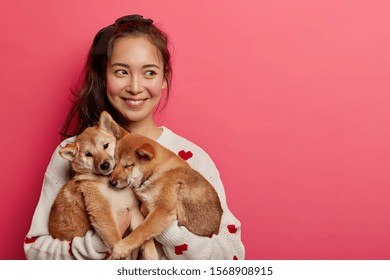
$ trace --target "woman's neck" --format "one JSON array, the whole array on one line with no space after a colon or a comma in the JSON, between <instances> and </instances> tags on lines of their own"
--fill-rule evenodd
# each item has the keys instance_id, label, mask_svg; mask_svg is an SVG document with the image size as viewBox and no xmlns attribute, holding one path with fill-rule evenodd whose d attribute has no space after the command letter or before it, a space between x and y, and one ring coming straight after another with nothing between
<instances>
[{"instance_id":1,"label":"woman's neck","mask_svg":"<svg viewBox=\"0 0 390 280\"><path fill-rule=\"evenodd\" d=\"M161 135L162 131L162 129L157 126L154 122L145 123L137 122L131 122L133 123L129 123L126 127L128 131L142 135L155 140Z\"/></svg>"}]
</instances>

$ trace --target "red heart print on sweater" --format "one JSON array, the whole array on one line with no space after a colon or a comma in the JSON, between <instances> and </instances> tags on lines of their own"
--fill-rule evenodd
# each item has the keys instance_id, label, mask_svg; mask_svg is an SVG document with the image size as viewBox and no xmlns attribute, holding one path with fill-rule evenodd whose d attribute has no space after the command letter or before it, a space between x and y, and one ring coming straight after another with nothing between
<instances>
[{"instance_id":1,"label":"red heart print on sweater","mask_svg":"<svg viewBox=\"0 0 390 280\"><path fill-rule=\"evenodd\" d=\"M188 245L184 243L185 244L178 245L180 246L175 246L175 253L178 255L182 255L184 251L187 251L188 249Z\"/></svg>"},{"instance_id":2,"label":"red heart print on sweater","mask_svg":"<svg viewBox=\"0 0 390 280\"><path fill-rule=\"evenodd\" d=\"M31 244L35 242L38 238L39 237L30 237L32 238L26 237L24 242L26 243L24 244Z\"/></svg>"},{"instance_id":3,"label":"red heart print on sweater","mask_svg":"<svg viewBox=\"0 0 390 280\"><path fill-rule=\"evenodd\" d=\"M181 150L181 152L180 150L178 154L183 160L187 160L190 159L193 155L191 151L187 151L187 152L183 150Z\"/></svg>"},{"instance_id":4,"label":"red heart print on sweater","mask_svg":"<svg viewBox=\"0 0 390 280\"><path fill-rule=\"evenodd\" d=\"M237 227L233 224L231 224L227 226L229 232L233 234L235 234L237 231Z\"/></svg>"}]
</instances>

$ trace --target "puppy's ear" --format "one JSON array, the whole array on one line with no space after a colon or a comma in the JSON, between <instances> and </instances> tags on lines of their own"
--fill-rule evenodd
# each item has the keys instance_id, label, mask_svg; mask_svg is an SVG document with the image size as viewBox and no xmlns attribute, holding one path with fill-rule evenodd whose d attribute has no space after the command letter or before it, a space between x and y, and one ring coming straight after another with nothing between
<instances>
[{"instance_id":1,"label":"puppy's ear","mask_svg":"<svg viewBox=\"0 0 390 280\"><path fill-rule=\"evenodd\" d=\"M117 126L119 130L117 134L117 135L114 136L118 139L119 139L128 134L129 134L129 132L119 125L117 123Z\"/></svg>"},{"instance_id":2,"label":"puppy's ear","mask_svg":"<svg viewBox=\"0 0 390 280\"><path fill-rule=\"evenodd\" d=\"M128 132L121 127L114 121L112 117L108 112L104 111L103 111L100 116L99 122L98 124L98 128L104 131L113 135L118 139L125 135L125 133L127 133Z\"/></svg>"},{"instance_id":3,"label":"puppy's ear","mask_svg":"<svg viewBox=\"0 0 390 280\"><path fill-rule=\"evenodd\" d=\"M73 161L74 158L76 154L78 149L77 150L77 145L74 143L69 143L71 144L67 144L66 146L59 150L59 152L62 157L71 161Z\"/></svg>"},{"instance_id":4,"label":"puppy's ear","mask_svg":"<svg viewBox=\"0 0 390 280\"><path fill-rule=\"evenodd\" d=\"M155 153L154 149L152 145L148 143L144 143L140 148L136 149L136 153L139 157L143 159L150 160L154 158Z\"/></svg>"}]
</instances>

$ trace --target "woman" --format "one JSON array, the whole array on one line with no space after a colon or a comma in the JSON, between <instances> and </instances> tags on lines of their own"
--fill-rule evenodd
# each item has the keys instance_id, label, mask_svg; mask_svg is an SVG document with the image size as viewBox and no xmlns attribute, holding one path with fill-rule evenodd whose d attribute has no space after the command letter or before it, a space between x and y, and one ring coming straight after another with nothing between
<instances>
[{"instance_id":1,"label":"woman","mask_svg":"<svg viewBox=\"0 0 390 280\"><path fill-rule=\"evenodd\" d=\"M70 111L62 132L64 137L73 136L64 140L55 151L45 174L41 196L33 217L32 225L26 238L24 248L27 259L104 259L109 252L97 233L90 229L85 236L74 238L71 242L54 239L48 234L48 219L51 206L59 190L70 177L70 163L59 155L58 150L74 140L76 136L87 127L97 124L101 111L108 111L120 125L129 131L141 134L155 140L183 158L196 170L209 180L219 195L224 213L219 234L208 237L197 236L175 222L155 239L160 242L167 259L244 259L244 247L241 241L241 224L228 209L223 185L219 177L219 173L210 157L201 148L165 127L157 127L153 116L160 104L163 94L168 101L171 76L170 54L167 47L167 36L153 24L153 20L137 15L121 17L114 24L104 28L97 33L89 52L86 64L84 80ZM125 211L120 220L120 231L124 234L129 224L129 214ZM74 131L70 131L70 126L76 115L79 123Z\"/></svg>"}]
</instances>

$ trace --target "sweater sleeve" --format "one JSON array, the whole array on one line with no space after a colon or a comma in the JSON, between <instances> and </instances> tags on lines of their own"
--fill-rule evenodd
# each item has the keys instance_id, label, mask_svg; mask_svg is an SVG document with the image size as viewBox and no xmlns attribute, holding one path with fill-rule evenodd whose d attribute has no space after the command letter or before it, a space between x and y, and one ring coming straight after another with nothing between
<instances>
[{"instance_id":1,"label":"sweater sleeve","mask_svg":"<svg viewBox=\"0 0 390 280\"><path fill-rule=\"evenodd\" d=\"M202 260L211 259L225 260L244 259L245 255L245 251L244 246L241 240L241 224L230 211L227 206L224 188L217 169L212 161L204 151L198 149L195 153L202 156L188 161L192 167L202 174L205 178L209 180L216 190L219 196L223 210L222 218L219 233L208 237L199 236L192 233L183 226L178 226L178 222L174 221L169 228L155 239L163 245L163 249L168 258L180 260L187 259L198 259Z\"/></svg>"},{"instance_id":2,"label":"sweater sleeve","mask_svg":"<svg viewBox=\"0 0 390 280\"><path fill-rule=\"evenodd\" d=\"M225 212L223 215L219 233L210 237L204 237L195 235L182 226L178 226L177 221L174 221L171 226L155 239L162 244L164 252L169 259L184 260L196 259L203 260L211 259L224 260L244 259L245 255L244 247L241 241L241 225L231 214Z\"/></svg>"},{"instance_id":3,"label":"sweater sleeve","mask_svg":"<svg viewBox=\"0 0 390 280\"><path fill-rule=\"evenodd\" d=\"M93 231L88 231L84 237L76 237L71 242L55 239L49 234L48 228L49 214L53 203L60 189L69 179L70 169L70 165L68 160L62 158L59 154L59 150L68 143L74 141L74 138L70 138L61 143L54 152L45 174L43 184L39 201L34 213L30 229L24 241L24 250L27 259L103 259L107 253L107 249L98 235Z\"/></svg>"}]
</instances>

